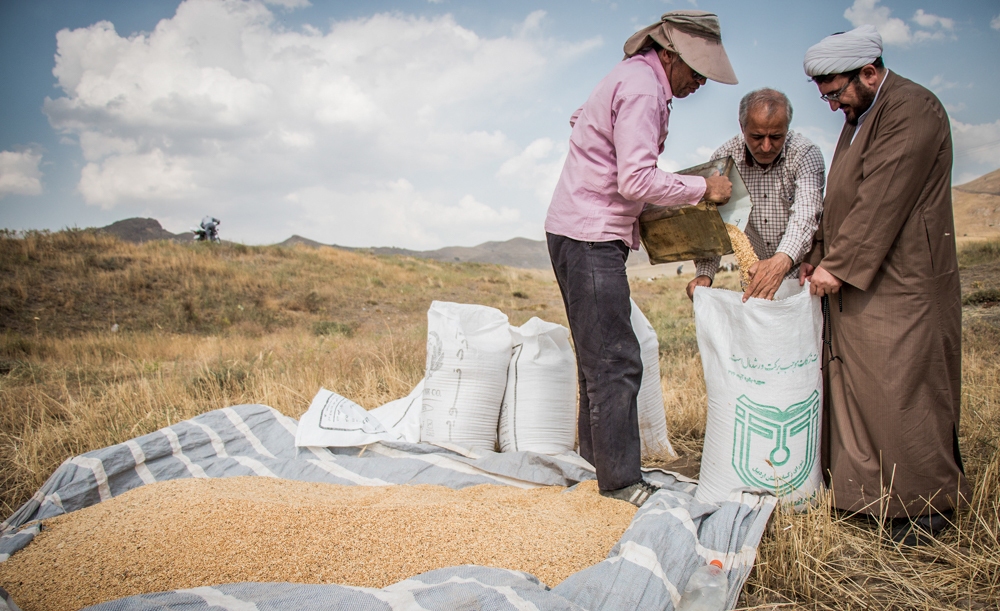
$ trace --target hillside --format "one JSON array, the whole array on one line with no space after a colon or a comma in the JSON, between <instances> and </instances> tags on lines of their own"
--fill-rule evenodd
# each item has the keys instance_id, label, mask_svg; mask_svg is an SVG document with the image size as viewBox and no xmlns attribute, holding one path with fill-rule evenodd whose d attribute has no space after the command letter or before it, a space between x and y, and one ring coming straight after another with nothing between
<instances>
[{"instance_id":1,"label":"hillside","mask_svg":"<svg viewBox=\"0 0 1000 611\"><path fill-rule=\"evenodd\" d=\"M982 176L967 183L953 187L957 190L969 193L979 193L995 195L1000 195L1000 169L999 169Z\"/></svg>"},{"instance_id":2,"label":"hillside","mask_svg":"<svg viewBox=\"0 0 1000 611\"><path fill-rule=\"evenodd\" d=\"M953 203L957 238L991 238L1000 236L1000 170L996 170L967 183L953 187Z\"/></svg>"},{"instance_id":3,"label":"hillside","mask_svg":"<svg viewBox=\"0 0 1000 611\"><path fill-rule=\"evenodd\" d=\"M24 335L105 332L117 323L122 331L210 334L259 334L297 327L308 330L325 325L330 329L348 330L422 324L431 299L481 303L505 309L519 325L536 312L548 310L555 321L564 318L555 283L494 265L449 263L328 248L315 249L233 244L178 243L162 239L136 243L123 241L102 230L70 230L47 234L30 234L22 238L0 237L0 332Z\"/></svg>"},{"instance_id":4,"label":"hillside","mask_svg":"<svg viewBox=\"0 0 1000 611\"><path fill-rule=\"evenodd\" d=\"M327 245L298 235L294 235L277 245L288 247L300 245L315 248L326 246L356 252L361 252L386 256L403 256L449 262L465 262L495 264L524 269L551 270L551 265L545 241L518 237L503 242L491 241L472 247L462 247L456 246L427 251L419 251L394 247L379 247L363 248L347 247L333 244ZM631 252L627 263L629 267L644 265L649 266L648 258L643 250Z\"/></svg>"},{"instance_id":5,"label":"hillside","mask_svg":"<svg viewBox=\"0 0 1000 611\"><path fill-rule=\"evenodd\" d=\"M465 262L495 264L528 269L549 269L550 265L546 243L542 241L523 238L514 238L503 242L491 241L472 247L445 247L437 250L419 251L394 247L347 247L334 244L325 244L297 235L293 236L278 244L278 246L295 246L300 245L315 248L327 246L344 250L384 256L401 256L450 262Z\"/></svg>"},{"instance_id":6,"label":"hillside","mask_svg":"<svg viewBox=\"0 0 1000 611\"><path fill-rule=\"evenodd\" d=\"M498 306L517 326L533 316L566 323L556 283L539 273L494 265L437 261L328 248L186 244L161 239L131 244L97 231L71 230L52 233L0 234L0 509L5 517L30 498L66 458L141 436L210 410L245 404L264 404L298 419L321 386L371 408L406 395L424 377L428 305L435 299ZM778 512L762 543L755 566L738 604L743 608L809 608L829 611L850 608L967 610L995 608L1000 559L995 525L1000 523L1000 436L1000 306L1000 240L964 245L960 251L964 298L962 421L959 439L974 497L939 543L909 552L883 543L878 534L828 510L824 502L807 513ZM631 281L631 293L657 332L660 349L660 372L668 430L681 459L655 458L644 465L697 475L704 441L706 393L690 302L683 292L688 276ZM722 273L717 284L731 289L739 286L736 274ZM128 545L160 545L155 540L132 539Z\"/></svg>"}]
</instances>

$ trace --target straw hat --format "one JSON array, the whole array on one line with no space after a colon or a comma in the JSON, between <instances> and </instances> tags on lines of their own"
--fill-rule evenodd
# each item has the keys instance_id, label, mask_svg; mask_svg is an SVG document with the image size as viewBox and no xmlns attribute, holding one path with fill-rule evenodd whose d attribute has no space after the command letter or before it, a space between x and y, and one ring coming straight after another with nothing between
<instances>
[{"instance_id":1,"label":"straw hat","mask_svg":"<svg viewBox=\"0 0 1000 611\"><path fill-rule=\"evenodd\" d=\"M625 42L624 50L627 57L634 55L655 42L665 49L675 52L695 71L709 79L723 84L737 84L738 80L722 44L720 27L717 15L705 11L689 10L679 10L663 14L660 22L649 26L637 32Z\"/></svg>"}]
</instances>

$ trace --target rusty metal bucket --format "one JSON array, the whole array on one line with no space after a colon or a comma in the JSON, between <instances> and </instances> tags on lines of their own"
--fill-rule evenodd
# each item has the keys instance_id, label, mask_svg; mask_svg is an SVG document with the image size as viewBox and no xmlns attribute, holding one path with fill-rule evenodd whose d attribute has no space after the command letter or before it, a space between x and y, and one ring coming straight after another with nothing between
<instances>
[{"instance_id":1,"label":"rusty metal bucket","mask_svg":"<svg viewBox=\"0 0 1000 611\"><path fill-rule=\"evenodd\" d=\"M671 263L734 253L725 225L729 223L745 230L753 204L748 191L732 157L726 157L683 170L679 174L709 177L716 171L729 178L733 186L730 201L721 207L703 200L696 205L671 208L649 204L639 217L641 244L646 251L651 263Z\"/></svg>"}]
</instances>

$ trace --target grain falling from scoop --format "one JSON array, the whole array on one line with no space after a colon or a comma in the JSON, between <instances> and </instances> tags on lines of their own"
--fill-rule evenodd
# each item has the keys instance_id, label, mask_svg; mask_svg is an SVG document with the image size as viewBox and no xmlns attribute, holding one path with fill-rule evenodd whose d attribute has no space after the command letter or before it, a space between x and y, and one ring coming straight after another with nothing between
<instances>
[{"instance_id":1,"label":"grain falling from scoop","mask_svg":"<svg viewBox=\"0 0 1000 611\"><path fill-rule=\"evenodd\" d=\"M759 260L752 246L744 232L740 230L737 226L727 223L726 228L735 253L740 272L741 288L745 290L749 284L749 270L751 266L759 261Z\"/></svg>"}]
</instances>

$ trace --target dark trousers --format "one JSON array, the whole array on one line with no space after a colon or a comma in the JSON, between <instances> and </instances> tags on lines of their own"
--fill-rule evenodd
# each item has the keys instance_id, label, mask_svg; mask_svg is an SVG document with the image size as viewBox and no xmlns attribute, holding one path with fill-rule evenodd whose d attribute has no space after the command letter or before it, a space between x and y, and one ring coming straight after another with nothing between
<instances>
[{"instance_id":1,"label":"dark trousers","mask_svg":"<svg viewBox=\"0 0 1000 611\"><path fill-rule=\"evenodd\" d=\"M641 449L637 409L637 398L643 371L640 348L630 322L630 292L625 266L629 248L622 241L604 242L581 242L564 236L546 234L550 257L561 292L576 350L580 395L578 430L581 456L595 466L600 490L613 490L633 484L641 479Z\"/></svg>"}]
</instances>

